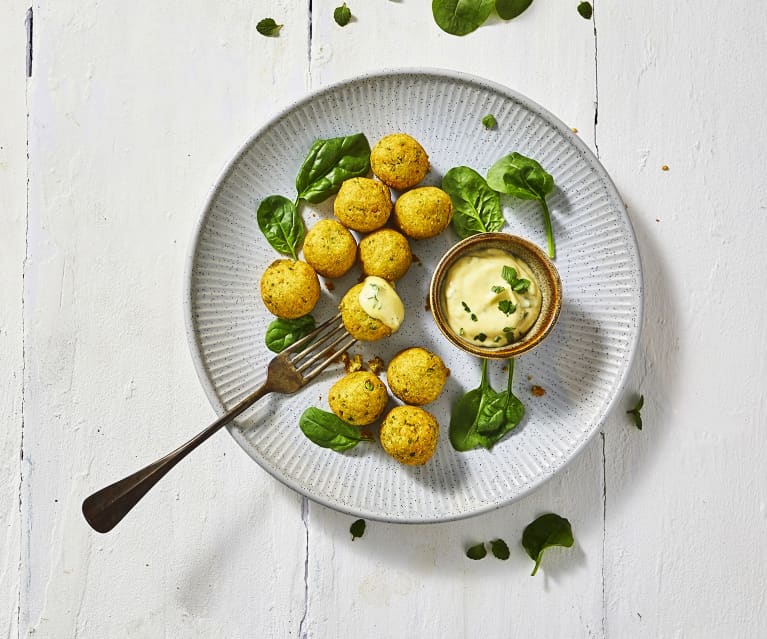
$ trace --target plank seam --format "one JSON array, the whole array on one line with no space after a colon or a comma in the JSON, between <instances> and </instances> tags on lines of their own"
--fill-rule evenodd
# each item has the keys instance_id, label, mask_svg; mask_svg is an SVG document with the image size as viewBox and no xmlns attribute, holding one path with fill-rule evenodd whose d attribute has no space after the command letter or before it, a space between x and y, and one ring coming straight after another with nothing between
<instances>
[{"instance_id":1,"label":"plank seam","mask_svg":"<svg viewBox=\"0 0 767 639\"><path fill-rule=\"evenodd\" d=\"M308 616L309 600L309 586L308 582L309 562L309 531L308 514L309 502L306 496L302 497L301 516L305 532L305 545L304 576L304 609L302 617L300 621L298 635L300 639L305 639L308 635L305 625Z\"/></svg>"}]
</instances>

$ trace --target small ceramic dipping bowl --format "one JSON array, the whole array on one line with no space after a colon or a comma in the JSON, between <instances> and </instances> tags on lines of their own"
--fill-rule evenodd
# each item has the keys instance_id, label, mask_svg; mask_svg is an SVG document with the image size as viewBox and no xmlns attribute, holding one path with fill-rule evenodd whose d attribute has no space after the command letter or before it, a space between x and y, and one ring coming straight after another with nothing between
<instances>
[{"instance_id":1,"label":"small ceramic dipping bowl","mask_svg":"<svg viewBox=\"0 0 767 639\"><path fill-rule=\"evenodd\" d=\"M523 238L504 233L483 233L471 236L457 243L442 257L433 274L430 286L429 296L431 312L439 329L452 344L464 351L478 357L490 359L504 359L513 358L528 352L538 345L550 334L556 323L560 313L562 301L562 288L560 276L553 263L541 249L531 242ZM521 338L507 345L495 348L476 345L461 338L449 326L445 312L445 290L446 277L452 265L459 259L476 252L491 248L500 249L512 255L526 264L537 282L542 298L541 310L535 323Z\"/></svg>"}]
</instances>

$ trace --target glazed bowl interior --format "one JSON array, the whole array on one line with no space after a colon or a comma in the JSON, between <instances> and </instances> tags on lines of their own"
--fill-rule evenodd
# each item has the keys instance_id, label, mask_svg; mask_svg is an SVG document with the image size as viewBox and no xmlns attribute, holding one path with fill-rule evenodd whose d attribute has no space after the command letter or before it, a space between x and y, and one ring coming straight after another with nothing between
<instances>
[{"instance_id":1,"label":"glazed bowl interior","mask_svg":"<svg viewBox=\"0 0 767 639\"><path fill-rule=\"evenodd\" d=\"M538 345L550 334L556 323L560 313L562 301L562 288L560 276L553 263L541 249L531 242L523 238L504 233L481 233L462 240L452 247L442 258L435 269L430 285L429 294L431 312L438 327L445 337L458 348L475 356L490 359L506 359L516 357L530 351ZM445 290L448 271L458 259L487 249L499 249L511 254L526 264L533 275L540 289L542 300L540 313L535 323L520 339L504 346L494 348L475 345L459 337L448 324L445 310Z\"/></svg>"}]
</instances>

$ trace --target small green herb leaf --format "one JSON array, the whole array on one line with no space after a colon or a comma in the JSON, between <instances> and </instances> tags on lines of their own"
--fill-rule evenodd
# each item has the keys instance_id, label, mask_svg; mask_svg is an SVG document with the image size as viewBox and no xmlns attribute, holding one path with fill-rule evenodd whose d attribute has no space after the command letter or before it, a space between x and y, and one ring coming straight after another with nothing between
<instances>
[{"instance_id":1,"label":"small green herb leaf","mask_svg":"<svg viewBox=\"0 0 767 639\"><path fill-rule=\"evenodd\" d=\"M484 543L479 543L470 547L466 551L466 556L473 560L478 560L482 559L487 555L487 551Z\"/></svg>"},{"instance_id":2,"label":"small green herb leaf","mask_svg":"<svg viewBox=\"0 0 767 639\"><path fill-rule=\"evenodd\" d=\"M296 180L296 187L299 199L304 199L312 203L320 203L338 191L343 181L353 177L359 177L367 174L370 168L370 144L363 133L328 139L319 139L314 142L299 170Z\"/></svg>"},{"instance_id":3,"label":"small green herb leaf","mask_svg":"<svg viewBox=\"0 0 767 639\"><path fill-rule=\"evenodd\" d=\"M361 441L372 441L372 437L345 423L334 414L309 406L300 417L299 424L302 431L311 441L319 446L341 452L353 448Z\"/></svg>"},{"instance_id":4,"label":"small green herb leaf","mask_svg":"<svg viewBox=\"0 0 767 639\"><path fill-rule=\"evenodd\" d=\"M265 336L265 342L268 349L274 352L280 352L314 330L315 326L315 321L312 315L305 315L305 316L293 319L288 319L278 318L274 320L268 325Z\"/></svg>"},{"instance_id":5,"label":"small green herb leaf","mask_svg":"<svg viewBox=\"0 0 767 639\"><path fill-rule=\"evenodd\" d=\"M508 546L504 540L500 539L497 539L490 542L492 554L497 558L501 560L507 560L510 556L510 551Z\"/></svg>"},{"instance_id":6,"label":"small green herb leaf","mask_svg":"<svg viewBox=\"0 0 767 639\"><path fill-rule=\"evenodd\" d=\"M643 395L640 395L638 400L634 407L626 412L630 416L636 427L641 431L643 426L642 422L641 411L643 407L644 401Z\"/></svg>"},{"instance_id":7,"label":"small green herb leaf","mask_svg":"<svg viewBox=\"0 0 767 639\"><path fill-rule=\"evenodd\" d=\"M480 333L476 335L475 335L473 339L478 341L483 342L487 339L487 335L484 333Z\"/></svg>"},{"instance_id":8,"label":"small green herb leaf","mask_svg":"<svg viewBox=\"0 0 767 639\"><path fill-rule=\"evenodd\" d=\"M499 231L505 225L505 220L501 211L499 194L490 187L482 176L469 167L459 166L450 169L445 175L442 182L442 188L450 196L454 209L452 224L455 231L461 239L483 232Z\"/></svg>"},{"instance_id":9,"label":"small green herb leaf","mask_svg":"<svg viewBox=\"0 0 767 639\"><path fill-rule=\"evenodd\" d=\"M372 382L370 380L366 380L364 384L365 389L371 392L374 390L374 386Z\"/></svg>"},{"instance_id":10,"label":"small green herb leaf","mask_svg":"<svg viewBox=\"0 0 767 639\"><path fill-rule=\"evenodd\" d=\"M486 129L495 129L497 125L497 121L493 114L488 114L482 118L482 123Z\"/></svg>"},{"instance_id":11,"label":"small green herb leaf","mask_svg":"<svg viewBox=\"0 0 767 639\"><path fill-rule=\"evenodd\" d=\"M505 290L504 287L495 285L491 289L493 293L499 294L503 292Z\"/></svg>"},{"instance_id":12,"label":"small green herb leaf","mask_svg":"<svg viewBox=\"0 0 767 639\"><path fill-rule=\"evenodd\" d=\"M512 287L513 291L519 293L523 293L527 291L530 285L530 281L526 279L522 278L517 280L516 283Z\"/></svg>"},{"instance_id":13,"label":"small green herb leaf","mask_svg":"<svg viewBox=\"0 0 767 639\"><path fill-rule=\"evenodd\" d=\"M346 26L350 22L352 15L350 10L345 3L334 10L334 19L337 24L342 27Z\"/></svg>"},{"instance_id":14,"label":"small green herb leaf","mask_svg":"<svg viewBox=\"0 0 767 639\"><path fill-rule=\"evenodd\" d=\"M593 8L591 2L583 1L578 4L577 9L578 13L585 19L591 19L593 14Z\"/></svg>"},{"instance_id":15,"label":"small green herb leaf","mask_svg":"<svg viewBox=\"0 0 767 639\"><path fill-rule=\"evenodd\" d=\"M364 519L358 519L351 524L350 529L350 533L352 536L352 541L359 537L363 537L366 527L366 523Z\"/></svg>"},{"instance_id":16,"label":"small green herb leaf","mask_svg":"<svg viewBox=\"0 0 767 639\"><path fill-rule=\"evenodd\" d=\"M555 514L551 513L540 516L524 529L522 539L522 544L529 556L536 562L531 575L534 576L537 572L545 549L554 546L571 547L574 542L571 526L568 520Z\"/></svg>"},{"instance_id":17,"label":"small green herb leaf","mask_svg":"<svg viewBox=\"0 0 767 639\"><path fill-rule=\"evenodd\" d=\"M545 197L550 194L554 188L554 181L552 176L545 171L537 161L514 152L498 160L488 171L487 184L493 189L502 193L506 193L518 198L528 200L537 200L541 205L547 237L549 258L555 258L555 249L549 209Z\"/></svg>"},{"instance_id":18,"label":"small green herb leaf","mask_svg":"<svg viewBox=\"0 0 767 639\"><path fill-rule=\"evenodd\" d=\"M498 309L506 315L510 315L516 311L516 305L509 300L501 300L498 304Z\"/></svg>"},{"instance_id":19,"label":"small green herb leaf","mask_svg":"<svg viewBox=\"0 0 767 639\"><path fill-rule=\"evenodd\" d=\"M257 31L262 35L269 37L276 37L283 25L277 24L275 20L271 18L266 18L259 21L256 26Z\"/></svg>"},{"instance_id":20,"label":"small green herb leaf","mask_svg":"<svg viewBox=\"0 0 767 639\"><path fill-rule=\"evenodd\" d=\"M265 198L260 204L257 211L257 221L260 229L272 247L281 253L292 256L294 260L297 259L297 250L304 236L304 224L293 202L280 195L273 195Z\"/></svg>"},{"instance_id":21,"label":"small green herb leaf","mask_svg":"<svg viewBox=\"0 0 767 639\"><path fill-rule=\"evenodd\" d=\"M496 0L496 10L501 18L505 20L509 20L518 16L522 13L532 4L533 0Z\"/></svg>"},{"instance_id":22,"label":"small green herb leaf","mask_svg":"<svg viewBox=\"0 0 767 639\"><path fill-rule=\"evenodd\" d=\"M432 12L436 23L442 30L452 35L462 36L474 31L486 21L493 9L495 0L432 0Z\"/></svg>"}]
</instances>

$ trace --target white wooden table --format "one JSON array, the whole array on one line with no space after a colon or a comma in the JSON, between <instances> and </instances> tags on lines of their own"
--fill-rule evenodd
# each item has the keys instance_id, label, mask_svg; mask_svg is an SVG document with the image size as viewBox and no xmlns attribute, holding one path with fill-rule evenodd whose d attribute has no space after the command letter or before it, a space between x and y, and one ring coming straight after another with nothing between
<instances>
[{"instance_id":1,"label":"white wooden table","mask_svg":"<svg viewBox=\"0 0 767 639\"><path fill-rule=\"evenodd\" d=\"M344 29L333 23L333 2L234 0L227 2L33 2L31 75L25 77L29 1L3 0L0 10L0 356L5 377L0 392L0 595L0 635L10 637L611 637L766 637L767 491L767 351L765 125L767 7L746 1L704 7L697 1L596 2L592 22L577 15L576 0L537 1L522 17L506 24L496 19L463 39L439 31L426 1L347 0L356 19ZM628 206L642 254L646 299L643 333L628 391L591 443L564 472L528 497L491 514L449 524L412 526L370 523L364 537L352 542L347 531L353 518L311 503L274 481L222 432L169 475L110 535L89 530L79 511L84 496L175 447L214 417L193 370L184 332L181 298L185 257L207 191L237 147L272 114L313 88L371 70L415 66L451 68L498 81L540 103L579 131L613 177ZM569 517L576 536L575 548L550 550L537 577L518 541L525 525L546 510ZM462 553L468 542L504 537L513 549L510 560L469 561ZM623 412L639 391L645 395L644 431L636 431ZM255 24L268 15L285 24L278 39L259 36Z\"/></svg>"}]
</instances>

